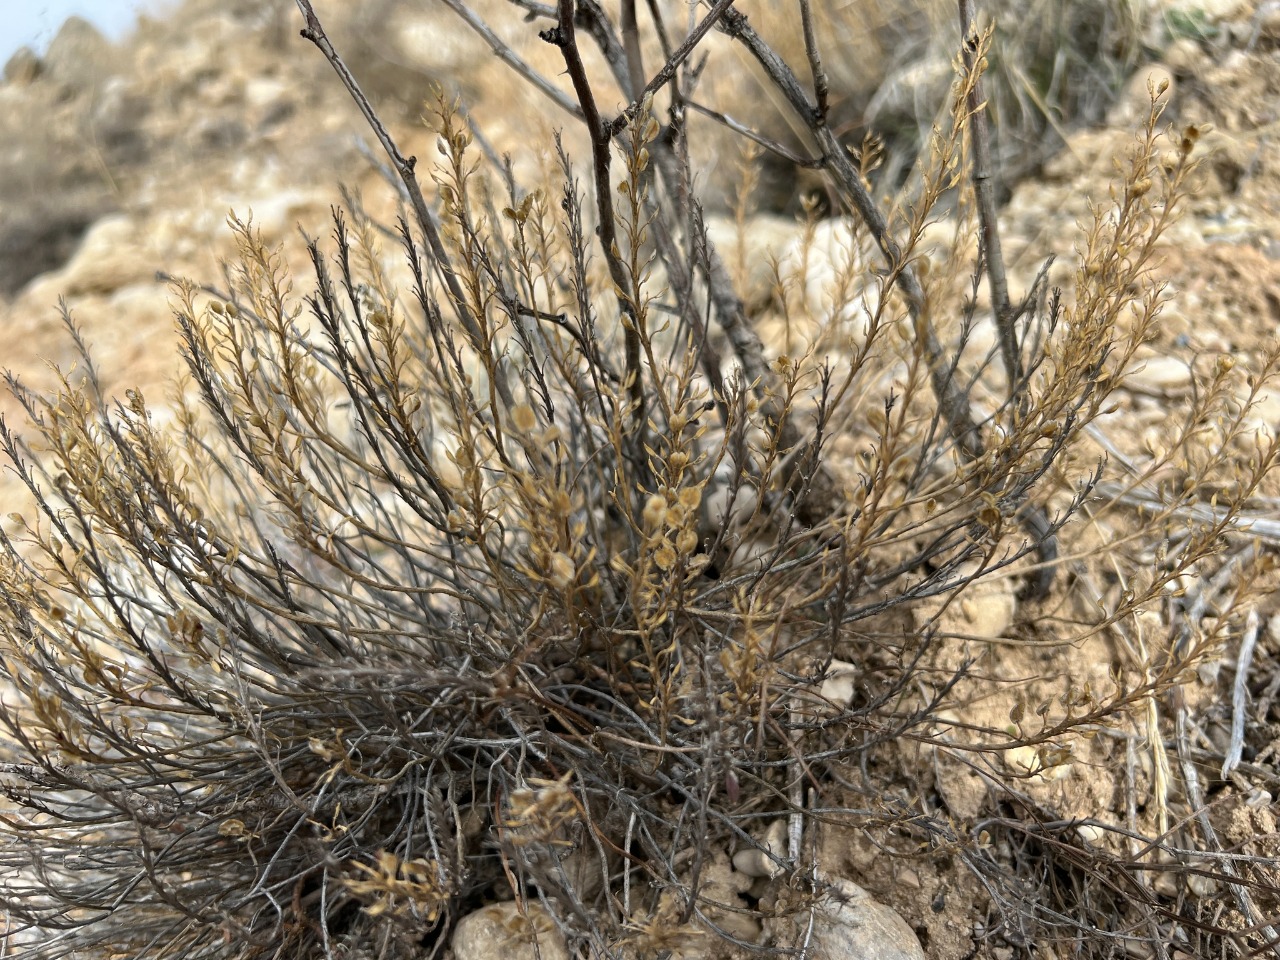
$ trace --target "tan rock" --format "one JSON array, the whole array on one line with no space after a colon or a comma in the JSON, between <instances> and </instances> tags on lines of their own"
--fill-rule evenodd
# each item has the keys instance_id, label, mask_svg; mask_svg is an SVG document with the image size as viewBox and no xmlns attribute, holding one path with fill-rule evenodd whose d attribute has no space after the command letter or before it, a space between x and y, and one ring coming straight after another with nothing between
<instances>
[{"instance_id":1,"label":"tan rock","mask_svg":"<svg viewBox=\"0 0 1280 960\"><path fill-rule=\"evenodd\" d=\"M74 93L90 87L109 69L112 53L112 46L90 22L78 16L72 16L65 21L51 42L43 60L48 76Z\"/></svg>"},{"instance_id":2,"label":"tan rock","mask_svg":"<svg viewBox=\"0 0 1280 960\"><path fill-rule=\"evenodd\" d=\"M872 898L862 887L847 879L838 879L831 882L829 892L820 901L815 913L812 931L807 931L809 919L807 911L774 925L780 928L785 924L790 930L777 929L778 938L788 943L799 943L801 937L809 936L809 955L833 960L925 960L926 956L912 928L896 911Z\"/></svg>"},{"instance_id":3,"label":"tan rock","mask_svg":"<svg viewBox=\"0 0 1280 960\"><path fill-rule=\"evenodd\" d=\"M565 939L552 918L540 903L526 903L523 914L515 901L491 904L463 917L458 923L452 939L452 944L455 960L570 960Z\"/></svg>"},{"instance_id":4,"label":"tan rock","mask_svg":"<svg viewBox=\"0 0 1280 960\"><path fill-rule=\"evenodd\" d=\"M754 847L738 851L731 860L736 871L751 877L762 877L773 879L785 872L783 864L788 857L787 821L778 819L771 824L759 848Z\"/></svg>"},{"instance_id":5,"label":"tan rock","mask_svg":"<svg viewBox=\"0 0 1280 960\"><path fill-rule=\"evenodd\" d=\"M5 64L3 71L3 78L5 82L19 86L25 86L35 81L44 70L44 64L35 52L28 46L22 46L13 54Z\"/></svg>"},{"instance_id":6,"label":"tan rock","mask_svg":"<svg viewBox=\"0 0 1280 960\"><path fill-rule=\"evenodd\" d=\"M1154 396L1165 396L1180 395L1188 391L1192 385L1193 373L1189 364L1186 360L1170 356L1148 356L1125 377L1124 386L1131 391Z\"/></svg>"},{"instance_id":7,"label":"tan rock","mask_svg":"<svg viewBox=\"0 0 1280 960\"><path fill-rule=\"evenodd\" d=\"M138 241L138 225L129 215L115 214L100 218L88 231L75 255L56 278L61 294L68 296L110 293L154 276L156 264Z\"/></svg>"},{"instance_id":8,"label":"tan rock","mask_svg":"<svg viewBox=\"0 0 1280 960\"><path fill-rule=\"evenodd\" d=\"M980 640L991 640L1005 636L1015 620L1018 607L1016 587L1010 577L997 573L976 580L964 586L959 595L946 604L946 597L934 598L917 606L914 611L914 618L918 629L935 628L941 635ZM970 574L961 574L958 579L962 580Z\"/></svg>"}]
</instances>

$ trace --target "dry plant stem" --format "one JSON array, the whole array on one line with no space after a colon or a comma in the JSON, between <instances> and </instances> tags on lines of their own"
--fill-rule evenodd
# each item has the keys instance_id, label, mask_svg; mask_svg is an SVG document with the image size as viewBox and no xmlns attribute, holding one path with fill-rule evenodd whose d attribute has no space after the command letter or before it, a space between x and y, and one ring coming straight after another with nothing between
<instances>
[{"instance_id":1,"label":"dry plant stem","mask_svg":"<svg viewBox=\"0 0 1280 960\"><path fill-rule=\"evenodd\" d=\"M1222 778L1226 779L1238 767L1242 756L1248 700L1248 681L1260 626L1260 619L1256 609L1252 607L1246 617L1233 685L1231 732L1229 746L1221 767Z\"/></svg>"},{"instance_id":2,"label":"dry plant stem","mask_svg":"<svg viewBox=\"0 0 1280 960\"><path fill-rule=\"evenodd\" d=\"M389 158L406 190L415 217L447 288L454 308L473 347L484 357L490 356L483 329L467 304L467 299L440 235L415 173L417 157L403 155L353 75L335 49L309 0L295 0L306 24L300 33L314 44L337 74ZM499 394L509 408L516 405L500 366L493 364L493 373Z\"/></svg>"},{"instance_id":3,"label":"dry plant stem","mask_svg":"<svg viewBox=\"0 0 1280 960\"><path fill-rule=\"evenodd\" d=\"M603 123L577 43L573 0L558 0L558 26L542 33L542 39L560 48L584 117L592 145L594 184L601 245L611 278L618 292L618 302L623 318L626 373L634 423L638 431L643 426L646 416L646 400L641 368L641 334L635 306L624 295L630 284L619 255L616 221L613 208L613 190L610 177L611 154L611 136Z\"/></svg>"},{"instance_id":4,"label":"dry plant stem","mask_svg":"<svg viewBox=\"0 0 1280 960\"><path fill-rule=\"evenodd\" d=\"M621 13L620 26L626 61L628 85L627 94L633 101L639 98L639 92L644 86L644 75L638 24L636 17L635 0L623 0Z\"/></svg>"},{"instance_id":5,"label":"dry plant stem","mask_svg":"<svg viewBox=\"0 0 1280 960\"><path fill-rule=\"evenodd\" d=\"M988 120L982 80L979 74L968 95L969 129L973 153L972 177L981 232L981 247L991 293L993 316L1005 369L1010 398L1017 400L1017 413L1023 412L1027 399L1021 388L1023 378L1021 357L1016 331L1018 312L1011 304L996 211ZM972 0L959 0L962 54L967 70L972 74L981 69L975 58L986 53L975 30Z\"/></svg>"},{"instance_id":6,"label":"dry plant stem","mask_svg":"<svg viewBox=\"0 0 1280 960\"><path fill-rule=\"evenodd\" d=\"M467 23L472 29L484 39L496 56L532 84L537 89L553 101L558 107L581 121L585 118L580 107L552 83L536 71L493 31L482 18L473 11L470 5L462 0L442 0L445 4Z\"/></svg>"},{"instance_id":7,"label":"dry plant stem","mask_svg":"<svg viewBox=\"0 0 1280 960\"><path fill-rule=\"evenodd\" d=\"M829 85L827 76L823 66L815 32L810 0L799 0L805 48L809 62L814 88L816 107L816 115L819 122L825 125L829 114Z\"/></svg>"},{"instance_id":8,"label":"dry plant stem","mask_svg":"<svg viewBox=\"0 0 1280 960\"><path fill-rule=\"evenodd\" d=\"M905 297L919 343L924 351L939 409L955 442L968 459L977 460L983 454L981 440L972 416L968 399L952 374L952 367L930 319L925 313L924 291L912 266L903 260L901 248L890 232L886 218L864 185L847 152L834 133L821 119L791 69L758 35L739 11L729 10L723 18L723 29L733 38L744 44L791 106L797 117L807 126L817 145L820 155L819 165L831 176L845 199L870 231Z\"/></svg>"},{"instance_id":9,"label":"dry plant stem","mask_svg":"<svg viewBox=\"0 0 1280 960\"><path fill-rule=\"evenodd\" d=\"M819 169L821 162L801 155L780 142L762 134L745 124L724 113L717 111L690 99L684 99L685 106L719 123L735 133L761 146L787 162L798 167L808 169Z\"/></svg>"},{"instance_id":10,"label":"dry plant stem","mask_svg":"<svg viewBox=\"0 0 1280 960\"><path fill-rule=\"evenodd\" d=\"M663 87L674 77L676 72L710 30L715 27L735 0L719 0L710 11L666 61L661 69L638 93L634 94L632 102L606 129L610 137L615 136L623 130L644 106L647 97ZM629 64L628 74L644 75ZM633 4L633 0L625 0L624 5L624 17L628 4ZM628 61L632 57L628 49ZM624 43L626 42L624 22ZM562 9L565 3L561 0ZM632 20L634 24L634 10Z\"/></svg>"},{"instance_id":11,"label":"dry plant stem","mask_svg":"<svg viewBox=\"0 0 1280 960\"><path fill-rule=\"evenodd\" d=\"M1191 754L1189 731L1190 722L1186 705L1181 696L1177 696L1176 741L1187 802L1211 852L1222 855L1223 850L1204 803L1197 770ZM1235 863L1229 857L1219 856L1213 859L1221 871L1238 909L1252 931L1265 938L1265 947L1274 956L1280 959L1280 932L1260 914L1251 894L1249 884L1241 882Z\"/></svg>"}]
</instances>

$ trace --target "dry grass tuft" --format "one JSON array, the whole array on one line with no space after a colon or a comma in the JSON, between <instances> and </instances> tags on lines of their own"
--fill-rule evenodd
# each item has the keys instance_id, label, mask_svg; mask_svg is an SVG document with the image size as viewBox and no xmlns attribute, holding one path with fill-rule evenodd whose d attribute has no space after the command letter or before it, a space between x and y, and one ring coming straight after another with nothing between
<instances>
[{"instance_id":1,"label":"dry grass tuft","mask_svg":"<svg viewBox=\"0 0 1280 960\"><path fill-rule=\"evenodd\" d=\"M687 38L667 22L665 67L641 63L641 26L629 1L619 25L593 3L522 4L561 52L571 93L561 93L591 139L581 175L558 143L558 173L523 186L480 149L456 106L441 96L428 109L439 153L416 164L398 152L305 1L306 35L338 70L386 149L405 215L392 227L335 210L332 237L310 244L314 276L290 277L250 224L232 218L240 253L225 289L175 286L187 377L163 426L142 396L109 402L99 391L89 351L53 396L35 396L9 381L30 416L25 440L7 423L0 441L36 503L19 536L2 540L3 653L9 689L0 702L4 730L2 893L12 942L26 957L414 957L438 954L458 917L494 897L541 904L573 946L616 957L735 942L742 950L803 950L804 942L770 941L760 925L813 911L833 876L823 847L840 830L960 858L990 893L991 923L1030 942L1074 938L1081 955L1105 956L1117 937L1163 950L1172 929L1212 938L1215 950L1269 936L1254 901L1261 882L1217 854L1210 829L1194 854L1162 832L1183 811L1198 816L1192 783L1170 790L1175 761L1156 756L1152 794L1171 809L1153 836L1109 825L1121 842L1053 820L1026 784L1068 762L1082 743L1114 732L1157 751L1169 694L1246 618L1256 566L1239 566L1217 591L1214 629L1191 626L1171 642L1137 631L1141 615L1175 585L1215 569L1277 454L1235 393L1246 374L1224 358L1162 446L1124 474L1099 454L1102 417L1151 332L1164 291L1151 273L1160 238L1189 188L1196 131L1164 131L1156 92L1110 198L1099 198L1072 290L1002 296L993 199L972 184L988 135L982 105L992 32L966 24L946 119L932 131L915 202L886 215L826 122L824 56L812 32L795 73L727 1L703 7ZM856 218L829 310L783 290L767 306L814 335L794 354L770 355L703 226L692 194L683 121L700 38L713 29L755 58L810 143L808 159ZM958 715L982 679L972 659L940 656L967 643L949 616L990 585L1018 577L1027 609L1043 610L1060 643L1107 635L1129 644L1106 690L1068 677L1060 696L1017 703L1007 725L964 722ZM964 758L1001 790L1000 814L967 826L922 798L904 747ZM1151 871L1181 869L1213 878L1231 897L1252 931L1232 939L1185 902L1161 902L1152 891ZM956 232L981 236L979 262L926 263L918 247L937 208L959 210ZM771 895L730 903L710 876L725 851L758 850ZM630 105L617 117L603 114L579 45L596 44ZM1145 495L1143 525L1097 546L1076 534ZM940 314L961 276L987 287L994 316ZM1081 614L1068 606L1081 584L1105 571L1119 587ZM984 765L1017 750L1022 772L1002 779ZM991 356L965 346L979 325L997 329ZM1249 374L1255 398L1280 357ZM963 648L997 658L1001 635Z\"/></svg>"}]
</instances>

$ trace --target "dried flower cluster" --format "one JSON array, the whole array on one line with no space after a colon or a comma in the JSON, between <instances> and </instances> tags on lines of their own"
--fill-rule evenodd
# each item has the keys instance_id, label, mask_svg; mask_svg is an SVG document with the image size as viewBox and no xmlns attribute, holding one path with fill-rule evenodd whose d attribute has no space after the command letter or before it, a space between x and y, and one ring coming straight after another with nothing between
<instances>
[{"instance_id":1,"label":"dried flower cluster","mask_svg":"<svg viewBox=\"0 0 1280 960\"><path fill-rule=\"evenodd\" d=\"M47 398L9 382L31 417L24 439L6 423L0 441L36 505L1 553L4 906L9 938L29 957L434 957L460 915L496 896L542 903L569 940L593 956L651 956L714 936L753 951L805 944L744 938L742 919L813 910L826 881L821 832L856 827L958 851L1006 910L1048 930L1085 930L1097 917L1039 908L986 844L913 807L911 781L886 757L905 738L975 755L1026 747L1028 776L1064 763L1070 732L1139 716L1222 638L1191 634L1103 692L1085 686L961 742L937 732L969 670L935 668L946 612L982 584L1018 573L1037 597L1072 556L1063 527L1158 487L1143 528L1108 554L1128 586L1073 635L1120 629L1176 579L1214 556L1276 459L1228 388L1242 373L1220 362L1166 447L1103 499L1095 425L1152 329L1162 299L1152 256L1186 189L1196 131L1169 147L1155 106L1083 244L1074 291L1003 294L992 202L971 186L985 131L980 83L990 37L966 23L948 123L935 131L916 203L888 213L870 197L874 144L854 160L826 126L822 55L808 30L812 94L727 0L711 3L655 73L642 64L634 2L618 27L595 3L523 4L562 53L572 96L537 75L589 137L587 187L560 143L548 182L522 186L486 157L447 97L430 105L440 156L418 167L399 153L304 0L306 35L333 62L387 150L406 208L396 229L339 211L303 293L248 223L232 219L240 253L227 290L178 285L174 300L188 373L168 424L136 393L117 403L101 397L90 357ZM855 217L840 293L820 317L782 288L772 304L823 348L770 356L703 227L682 138L695 50L713 28L745 46L810 135L812 161ZM787 894L728 904L706 876L719 850L758 849ZM979 264L925 264L916 248L943 200L956 204L958 233L983 235ZM965 349L979 315L976 296L944 319L959 269L982 269L991 291L999 360ZM600 91L617 87L630 105L615 118L601 113ZM614 75L591 76L581 46L596 45ZM1215 509L1185 519L1210 485Z\"/></svg>"}]
</instances>

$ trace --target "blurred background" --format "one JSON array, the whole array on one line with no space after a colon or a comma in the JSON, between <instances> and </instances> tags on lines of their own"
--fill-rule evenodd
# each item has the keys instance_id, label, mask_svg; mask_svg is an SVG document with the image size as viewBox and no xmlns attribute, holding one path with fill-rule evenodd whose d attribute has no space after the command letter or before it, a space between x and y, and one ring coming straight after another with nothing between
<instances>
[{"instance_id":1,"label":"blurred background","mask_svg":"<svg viewBox=\"0 0 1280 960\"><path fill-rule=\"evenodd\" d=\"M227 214L251 212L270 243L285 242L291 258L304 251L297 229L323 235L340 184L363 195L378 216L394 216L394 198L369 160L367 128L325 61L299 34L299 12L291 0L0 0L0 330L7 339L0 363L39 383L47 359L65 365L74 359L55 306L65 296L98 347L100 367L130 384L162 383L174 364L169 289L155 279L156 270L216 282L228 247ZM1074 223L1088 215L1084 197L1105 196L1113 145L1129 143L1144 107L1149 69L1174 82L1165 120L1212 119L1232 134L1215 140L1212 171L1235 206L1251 217L1242 234L1258 249L1275 240L1271 155L1248 130L1266 128L1279 92L1271 72L1280 24L1271 4L1221 0L983 0L975 5L996 25L986 84L1010 239L1061 241L1069 254ZM582 172L586 159L577 125L497 59L485 42L439 0L314 0L328 32L406 153L433 158L435 136L420 119L436 88L461 99L494 155L510 153L518 182L531 188L547 176L552 129L561 128ZM831 88L831 125L851 150L874 134L884 157L870 184L883 200L910 195L915 160L944 116L960 35L954 0L825 0L814 5ZM713 32L701 48L707 59L692 97L800 153L804 133L740 46ZM744 140L702 114L690 113L689 130L697 187L710 214L724 213L737 199ZM817 174L765 153L751 197L752 213L792 226L805 210L838 215ZM536 37L540 27L508 0L471 0L470 7L549 81L567 87L558 51ZM739 0L738 6L806 85L810 80L794 4L770 0ZM598 59L591 64L603 110L619 109L625 101ZM679 35L705 8L664 0L669 33ZM662 54L655 43L645 51L646 70L656 70Z\"/></svg>"},{"instance_id":2,"label":"blurred background","mask_svg":"<svg viewBox=\"0 0 1280 960\"><path fill-rule=\"evenodd\" d=\"M78 16L90 22L108 38L119 41L136 23L140 12L163 16L166 7L176 6L176 0L46 0L39 2L24 0L4 0L0 5L0 62L7 61L21 46L30 46L36 54L43 54L61 25L71 16Z\"/></svg>"}]
</instances>

